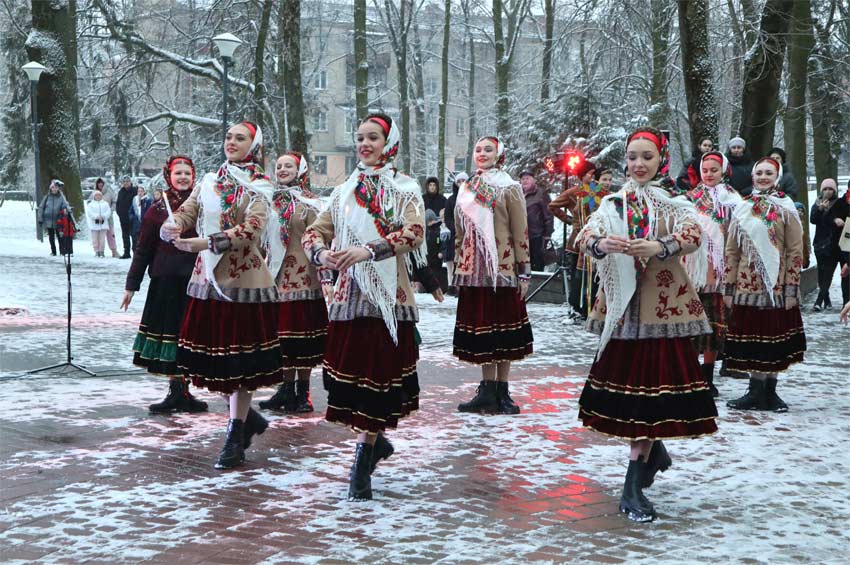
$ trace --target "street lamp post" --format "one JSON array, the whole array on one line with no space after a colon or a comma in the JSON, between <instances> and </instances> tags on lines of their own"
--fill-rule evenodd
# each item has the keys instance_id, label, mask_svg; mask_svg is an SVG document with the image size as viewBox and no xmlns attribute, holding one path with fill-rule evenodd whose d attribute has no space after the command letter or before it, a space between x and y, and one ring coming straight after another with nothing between
<instances>
[{"instance_id":1,"label":"street lamp post","mask_svg":"<svg viewBox=\"0 0 850 565\"><path fill-rule=\"evenodd\" d=\"M35 194L36 206L40 203L41 189L40 154L39 150L38 127L37 86L40 76L46 69L44 66L36 62L29 62L21 67L28 76L31 86L31 110L32 114L31 118L32 126L33 150L35 163ZM39 241L43 241L43 231L42 226L38 221L38 213L36 210L36 236Z\"/></svg>"},{"instance_id":2,"label":"street lamp post","mask_svg":"<svg viewBox=\"0 0 850 565\"><path fill-rule=\"evenodd\" d=\"M228 101L228 67L230 64L235 49L243 42L231 33L225 33L212 38L218 49L222 59L223 79L222 132L222 144L227 131L228 117L227 105Z\"/></svg>"}]
</instances>

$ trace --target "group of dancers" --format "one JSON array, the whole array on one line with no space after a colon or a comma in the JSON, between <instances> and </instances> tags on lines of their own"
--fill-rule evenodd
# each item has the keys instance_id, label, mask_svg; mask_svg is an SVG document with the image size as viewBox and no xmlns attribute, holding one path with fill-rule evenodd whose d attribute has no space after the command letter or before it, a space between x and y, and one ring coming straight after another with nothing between
<instances>
[{"instance_id":1,"label":"group of dancers","mask_svg":"<svg viewBox=\"0 0 850 565\"><path fill-rule=\"evenodd\" d=\"M287 412L310 412L310 371L321 363L327 395L326 420L350 427L357 436L347 495L351 501L372 499L371 475L395 450L384 434L419 407L417 308L409 274L425 266L423 198L417 181L397 171L394 160L401 142L398 125L386 114L370 113L356 131L357 167L324 204L307 190L309 167L304 155L290 151L276 158L274 182L264 174L263 131L250 121L231 126L224 140L225 163L198 181L191 158L172 156L162 170L169 190L144 216L139 245L128 275L123 304L127 308L148 269L151 281L134 348L134 363L171 379L166 400L150 407L153 412L204 412L208 407L190 394L187 383L229 396L227 436L214 467L227 470L241 465L254 436L267 430L268 421L250 405L257 388L277 385L277 392L259 407ZM791 201L776 189L782 165L762 158L753 169L754 194L744 200L724 184L725 157L710 152L701 159L702 183L687 196L677 193L668 175L667 139L654 128L639 128L628 137L626 151L628 179L620 191L599 197L576 235L575 244L595 267L600 286L586 325L602 338L578 405L584 426L631 442L620 511L640 522L654 520L656 510L643 492L672 461L661 440L702 436L717 431L712 378L698 363L698 350L709 366L722 346L730 367L752 373L749 390L733 407L787 409L776 394L776 374L802 359L805 342L798 303L802 226ZM473 399L458 406L458 411L488 414L519 414L509 389L511 363L532 354L533 338L524 300L531 274L525 203L519 183L503 170L507 150L499 138L487 135L474 145L475 174L461 185L457 197L454 284L458 289L453 355L481 367L482 377Z\"/></svg>"}]
</instances>

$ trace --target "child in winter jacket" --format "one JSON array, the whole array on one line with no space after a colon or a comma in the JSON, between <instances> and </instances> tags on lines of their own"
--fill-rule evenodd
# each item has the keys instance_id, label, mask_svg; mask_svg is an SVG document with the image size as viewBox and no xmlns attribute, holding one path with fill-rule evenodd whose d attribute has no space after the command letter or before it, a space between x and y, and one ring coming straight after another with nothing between
<instances>
[{"instance_id":1,"label":"child in winter jacket","mask_svg":"<svg viewBox=\"0 0 850 565\"><path fill-rule=\"evenodd\" d=\"M104 257L104 248L106 241L106 233L109 227L109 219L111 215L111 208L103 199L103 194L99 191L94 191L92 200L86 206L86 211L87 223L91 233L93 248L97 257Z\"/></svg>"}]
</instances>

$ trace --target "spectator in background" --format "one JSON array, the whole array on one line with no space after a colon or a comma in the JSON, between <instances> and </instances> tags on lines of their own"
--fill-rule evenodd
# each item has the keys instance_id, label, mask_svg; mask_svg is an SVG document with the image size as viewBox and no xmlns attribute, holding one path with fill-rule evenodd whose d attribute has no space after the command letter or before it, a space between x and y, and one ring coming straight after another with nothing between
<instances>
[{"instance_id":1,"label":"spectator in background","mask_svg":"<svg viewBox=\"0 0 850 565\"><path fill-rule=\"evenodd\" d=\"M112 214L115 210L116 193L111 187L106 184L103 178L98 178L95 183L95 189L89 198L88 202L91 203L94 199L94 192L100 192L102 201L109 205L110 211L105 236L106 243L110 249L114 258L119 258L114 232L114 219Z\"/></svg>"},{"instance_id":2,"label":"spectator in background","mask_svg":"<svg viewBox=\"0 0 850 565\"><path fill-rule=\"evenodd\" d=\"M685 162L675 182L677 187L683 191L689 191L695 188L700 183L701 179L699 168L701 160L703 155L713 150L714 146L712 139L706 137L700 141L698 148L694 151L691 159Z\"/></svg>"},{"instance_id":3,"label":"spectator in background","mask_svg":"<svg viewBox=\"0 0 850 565\"><path fill-rule=\"evenodd\" d=\"M447 199L440 193L440 188L438 178L431 176L426 179L426 187L423 199L426 210L432 210L438 217L446 206Z\"/></svg>"},{"instance_id":4,"label":"spectator in background","mask_svg":"<svg viewBox=\"0 0 850 565\"><path fill-rule=\"evenodd\" d=\"M52 180L49 186L48 192L40 204L37 211L37 219L38 223L43 225L47 232L52 256L56 256L56 238L57 234L56 227L56 223L59 218L62 211L69 212L69 204L60 189L65 185L60 180Z\"/></svg>"},{"instance_id":5,"label":"spectator in background","mask_svg":"<svg viewBox=\"0 0 850 565\"><path fill-rule=\"evenodd\" d=\"M770 157L780 162L783 169L783 174L779 182L779 189L793 200L796 200L798 192L798 188L796 180L791 171L786 159L786 153L782 148L776 147L772 147L769 152Z\"/></svg>"},{"instance_id":6,"label":"spectator in background","mask_svg":"<svg viewBox=\"0 0 850 565\"><path fill-rule=\"evenodd\" d=\"M121 259L130 259L131 239L133 228L132 220L130 214L136 194L136 189L132 184L132 178L128 175L124 175L121 179L121 185L118 194L115 208L120 222L122 233L122 239L124 252Z\"/></svg>"},{"instance_id":7,"label":"spectator in background","mask_svg":"<svg viewBox=\"0 0 850 565\"><path fill-rule=\"evenodd\" d=\"M109 220L112 215L112 209L105 201L103 195L99 190L95 190L92 194L92 200L86 205L86 213L87 221L91 236L93 248L97 257L104 257L104 250Z\"/></svg>"},{"instance_id":8,"label":"spectator in background","mask_svg":"<svg viewBox=\"0 0 850 565\"><path fill-rule=\"evenodd\" d=\"M837 185L834 179L829 178L822 181L820 189L820 196L811 209L810 221L816 228L813 244L815 254L817 261L819 292L813 307L814 311L819 311L823 308L831 309L832 305L829 292L835 270L843 256L839 246L839 240L842 233L847 215L846 199L839 199L837 193ZM844 302L849 298L844 290L846 280L842 279L842 290Z\"/></svg>"},{"instance_id":9,"label":"spectator in background","mask_svg":"<svg viewBox=\"0 0 850 565\"><path fill-rule=\"evenodd\" d=\"M163 190L160 188L155 188L153 192L153 203L156 203L160 201L163 196Z\"/></svg>"},{"instance_id":10,"label":"spectator in background","mask_svg":"<svg viewBox=\"0 0 850 565\"><path fill-rule=\"evenodd\" d=\"M147 194L144 188L138 186L137 194L132 201L132 205L129 210L129 216L131 227L130 236L132 249L134 253L137 246L142 221L146 212L151 205L153 201Z\"/></svg>"},{"instance_id":11,"label":"spectator in background","mask_svg":"<svg viewBox=\"0 0 850 565\"><path fill-rule=\"evenodd\" d=\"M520 182L524 194L528 221L528 230L531 267L533 271L544 271L544 250L547 242L551 237L554 227L554 218L548 207L549 199L545 191L540 188L532 171L526 169L520 173Z\"/></svg>"},{"instance_id":12,"label":"spectator in background","mask_svg":"<svg viewBox=\"0 0 850 565\"><path fill-rule=\"evenodd\" d=\"M447 199L443 214L444 224L450 233L449 245L447 251L444 255L443 260L446 266L448 281L453 281L455 252L454 243L456 234L455 219L455 209L457 197L460 185L468 180L468 175L464 172L460 172L455 177L452 187L452 195ZM446 294L453 295L457 295L457 290L455 286L450 285Z\"/></svg>"},{"instance_id":13,"label":"spectator in background","mask_svg":"<svg viewBox=\"0 0 850 565\"><path fill-rule=\"evenodd\" d=\"M432 210L426 209L425 214L425 218L427 250L427 264L432 274L436 279L440 289L445 293L448 289L448 281L446 269L443 267L443 263L441 245L441 221L436 213ZM427 291L428 285L424 284L424 281L418 280L422 282Z\"/></svg>"},{"instance_id":14,"label":"spectator in background","mask_svg":"<svg viewBox=\"0 0 850 565\"><path fill-rule=\"evenodd\" d=\"M596 175L597 185L599 189L610 193L612 190L613 174L611 169L606 168L602 168L596 171Z\"/></svg>"},{"instance_id":15,"label":"spectator in background","mask_svg":"<svg viewBox=\"0 0 850 565\"><path fill-rule=\"evenodd\" d=\"M748 196L752 191L752 169L754 164L746 148L746 143L744 139L740 137L734 137L728 143L728 149L726 156L731 169L730 184L741 196Z\"/></svg>"}]
</instances>

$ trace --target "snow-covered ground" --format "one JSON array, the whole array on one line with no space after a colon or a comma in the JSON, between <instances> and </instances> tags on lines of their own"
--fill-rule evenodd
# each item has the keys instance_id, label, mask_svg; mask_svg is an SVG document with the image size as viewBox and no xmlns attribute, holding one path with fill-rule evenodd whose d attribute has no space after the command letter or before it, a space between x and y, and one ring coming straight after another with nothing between
<instances>
[{"instance_id":1,"label":"snow-covered ground","mask_svg":"<svg viewBox=\"0 0 850 565\"><path fill-rule=\"evenodd\" d=\"M144 408L164 395L163 381L133 371L130 349L143 305L144 287L127 313L118 310L129 261L95 258L88 241L76 241L74 264L74 359L106 376L22 375L23 370L64 360L66 286L63 262L33 238L32 215L26 203L7 202L0 210L0 308L24 308L17 315L0 315L0 478L0 540L5 562L43 561L176 562L184 560L230 562L353 562L844 563L849 542L846 499L850 488L849 329L837 323L837 311L804 314L809 345L807 360L781 379L779 391L792 408L788 414L730 412L724 402L744 392L745 382L719 378L719 432L712 437L668 443L675 465L647 492L661 514L653 525L630 524L615 512L625 466L626 446L581 428L577 422L577 400L596 340L577 326L566 324L562 306L533 304L528 308L535 335L535 356L515 365L514 398L524 407L521 416L487 418L455 413L454 405L472 395L477 372L450 356L455 300L440 304L421 294L421 362L422 409L391 434L397 453L374 474L375 501L356 505L344 501L352 447L350 433L322 421L321 410L305 417L271 416L272 428L256 441L244 470L222 474L210 468L226 425L222 401L201 391L212 412L200 416L150 417ZM314 374L314 401L324 408L324 394ZM836 278L832 289L833 304L841 302Z\"/></svg>"}]
</instances>

